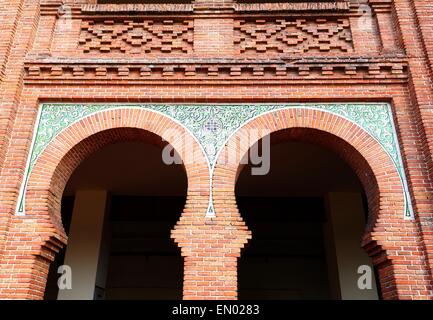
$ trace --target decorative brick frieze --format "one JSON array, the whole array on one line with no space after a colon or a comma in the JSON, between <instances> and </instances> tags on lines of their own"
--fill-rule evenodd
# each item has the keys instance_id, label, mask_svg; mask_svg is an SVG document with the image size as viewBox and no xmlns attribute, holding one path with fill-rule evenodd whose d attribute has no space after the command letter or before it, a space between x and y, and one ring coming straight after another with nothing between
<instances>
[{"instance_id":1,"label":"decorative brick frieze","mask_svg":"<svg viewBox=\"0 0 433 320\"><path fill-rule=\"evenodd\" d=\"M350 28L350 23L348 19L328 19L324 18L310 19L299 19L287 18L285 19L265 19L245 20L243 19L235 20L234 28L235 32L235 46L237 54L255 54L259 53L276 54L311 53L334 52L353 52L352 38Z\"/></svg>"},{"instance_id":2,"label":"decorative brick frieze","mask_svg":"<svg viewBox=\"0 0 433 320\"><path fill-rule=\"evenodd\" d=\"M193 20L131 20L122 21L106 20L102 21L86 20L82 22L79 44L79 49L84 53L91 53L108 54L115 53L138 54L152 54L150 53L163 54L178 53L187 54L192 52L193 36Z\"/></svg>"},{"instance_id":3,"label":"decorative brick frieze","mask_svg":"<svg viewBox=\"0 0 433 320\"><path fill-rule=\"evenodd\" d=\"M219 2L196 1L192 4L83 4L74 3L62 5L57 0L47 1L41 7L41 16L51 15L51 19L42 19L38 31L38 35L31 54L49 55L60 57L74 55L108 57L112 55L138 55L142 57L153 54L158 55L224 56L231 57L260 54L275 55L288 55L297 54L321 56L336 54L350 55L354 54L363 55L368 53L373 56L380 53L380 41L377 35L365 33L359 25L359 19L363 19L360 4L346 1L309 3L305 2L252 4L236 3L231 1ZM392 53L392 36L385 45L388 53ZM384 30L391 25L381 17L383 21L380 25ZM356 47L354 41L365 40L365 45ZM45 33L53 37L44 37Z\"/></svg>"}]
</instances>

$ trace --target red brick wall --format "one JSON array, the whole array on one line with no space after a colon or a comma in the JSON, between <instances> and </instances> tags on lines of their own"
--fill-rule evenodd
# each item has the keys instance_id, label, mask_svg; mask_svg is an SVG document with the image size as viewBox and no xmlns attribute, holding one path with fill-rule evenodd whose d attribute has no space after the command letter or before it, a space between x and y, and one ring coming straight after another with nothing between
<instances>
[{"instance_id":1,"label":"red brick wall","mask_svg":"<svg viewBox=\"0 0 433 320\"><path fill-rule=\"evenodd\" d=\"M382 101L391 103L416 217L415 221L405 221L399 215L402 210L401 191L395 181L396 174L374 140L339 117L324 117L322 113L281 111L278 124L274 115L262 116L248 126L282 131L281 139L309 139L335 150L358 172L370 172L370 178L364 184L369 200L371 222L362 243L378 268L384 299L431 299L433 287L433 228L432 171L433 131L431 114L432 92L432 13L427 1L399 0L370 0L371 28L365 28L359 19L367 19L356 3L331 9L326 4L303 12L299 4L243 6L231 3L198 3L175 6L89 6L83 1L67 1L61 15L56 15L63 2L55 0L4 1L8 14L0 13L0 20L6 29L0 36L0 168L0 298L42 299L49 264L58 249L67 242L59 217L59 203L64 184L75 167L89 152L119 139L152 140L150 135L136 135L121 127L128 126L161 135L163 126L178 126L163 116L156 118L144 110L132 115L125 111L107 111L108 118L89 117L84 127L76 123L50 144L32 173L27 194L27 216L13 216L24 171L39 103L48 101L59 102L297 102ZM194 165L186 164L189 185L187 206L172 235L181 248L185 261L184 299L217 299L237 297L237 260L241 249L251 236L237 209L234 196L237 165L217 165L213 182L216 218L205 218L208 202L209 173L204 158ZM281 41L272 32L264 39L260 34L267 30L303 28L312 30L303 46ZM114 31L112 38L100 41L98 30ZM131 26L140 35L151 33L151 39L130 37ZM109 129L101 139L93 138L102 128ZM326 40L318 46L313 34ZM130 22L129 11L135 11L136 19ZM320 30L331 32L332 36L321 35ZM141 23L147 20L144 32ZM70 13L72 20L64 19Z\"/></svg>"}]
</instances>

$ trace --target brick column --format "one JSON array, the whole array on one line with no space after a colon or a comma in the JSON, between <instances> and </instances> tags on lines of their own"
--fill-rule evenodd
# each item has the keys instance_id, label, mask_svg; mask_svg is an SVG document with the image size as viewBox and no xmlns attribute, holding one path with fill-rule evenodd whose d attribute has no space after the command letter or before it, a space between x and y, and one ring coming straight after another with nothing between
<instances>
[{"instance_id":1,"label":"brick column","mask_svg":"<svg viewBox=\"0 0 433 320\"><path fill-rule=\"evenodd\" d=\"M433 78L433 9L431 0L412 0L412 5L415 11L416 15L416 20L418 25L418 29L420 33L423 47L424 47L424 51L427 57L430 68L431 75Z\"/></svg>"},{"instance_id":2,"label":"brick column","mask_svg":"<svg viewBox=\"0 0 433 320\"><path fill-rule=\"evenodd\" d=\"M13 41L17 30L17 25L22 11L23 0L19 1L13 0L3 0L2 3L2 9L0 12L0 24L2 27L2 31L0 34L0 79L2 79L5 71L5 65L8 59Z\"/></svg>"},{"instance_id":3,"label":"brick column","mask_svg":"<svg viewBox=\"0 0 433 320\"><path fill-rule=\"evenodd\" d=\"M376 17L379 32L382 46L382 53L386 53L390 54L394 53L402 53L402 50L399 44L398 36L395 24L393 23L392 16L392 6L391 8L392 0L370 0L373 12Z\"/></svg>"},{"instance_id":4,"label":"brick column","mask_svg":"<svg viewBox=\"0 0 433 320\"><path fill-rule=\"evenodd\" d=\"M95 287L97 283L98 275L98 266L100 262L103 238L103 234L107 208L107 191L103 190L79 190L76 193L69 236L69 244L66 249L65 260L64 264L71 267L72 275L72 289L59 290L58 300L93 300L95 295Z\"/></svg>"},{"instance_id":5,"label":"brick column","mask_svg":"<svg viewBox=\"0 0 433 320\"><path fill-rule=\"evenodd\" d=\"M61 6L63 2L62 0L46 0L41 2L41 16L40 14L37 30L30 54L40 54L49 55L52 40L55 26L58 19L57 15Z\"/></svg>"},{"instance_id":6,"label":"brick column","mask_svg":"<svg viewBox=\"0 0 433 320\"><path fill-rule=\"evenodd\" d=\"M39 13L39 1L35 0L26 0L22 3L15 3L16 7L10 5L12 24L0 33L11 31L9 27L15 30L19 30L11 40L10 49L4 53L8 55L4 68L4 75L1 80L0 85L0 176L4 177L8 177L12 174L10 169L4 166L8 147L11 137L15 120L22 90L22 82L24 71L24 59L30 47L33 40L37 21ZM11 191L8 184L2 184L0 187L0 260L6 237L7 231L13 214L14 200L15 195ZM7 42L6 38L0 38L0 40L4 39Z\"/></svg>"},{"instance_id":7,"label":"brick column","mask_svg":"<svg viewBox=\"0 0 433 320\"><path fill-rule=\"evenodd\" d=\"M359 245L361 236L365 225L364 210L360 193L340 192L330 192L325 197L327 213L327 222L325 226L325 231L327 235L325 242L327 249L328 272L332 272L335 278L334 282L338 284L339 288L335 293L343 300L357 299L368 300L377 300L378 298L374 273L371 273L371 280L372 288L362 290L357 286L359 277L358 268L363 265L369 266L371 271L374 270L371 261L366 253ZM335 268L328 268L332 265Z\"/></svg>"},{"instance_id":8,"label":"brick column","mask_svg":"<svg viewBox=\"0 0 433 320\"><path fill-rule=\"evenodd\" d=\"M50 264L54 259L56 254L63 246L66 242L65 238L60 236L55 230L50 222L37 217L16 217L12 219L5 245L6 249L1 256L0 267L0 300L7 299L26 299L37 300L43 298Z\"/></svg>"},{"instance_id":9,"label":"brick column","mask_svg":"<svg viewBox=\"0 0 433 320\"><path fill-rule=\"evenodd\" d=\"M418 117L417 132L423 142L423 150L428 170L430 181L430 192L432 192L433 174L433 115L432 111L433 105L433 93L432 88L433 84L430 71L429 62L429 54L426 50L423 40L425 41L419 31L419 21L415 5L416 1L408 0L394 0L394 7L396 14L396 22L399 26L404 48L408 57L410 74L409 85L409 90L413 103L414 113ZM421 230L421 234L428 259L428 263L430 270L430 294L433 294L433 215L430 209L425 211L418 212L417 217ZM429 206L433 207L433 202L429 198Z\"/></svg>"},{"instance_id":10,"label":"brick column","mask_svg":"<svg viewBox=\"0 0 433 320\"><path fill-rule=\"evenodd\" d=\"M234 55L233 26L233 18L227 18L215 17L213 13L220 13L224 12L231 13L233 10L232 6L233 2L232 0L216 0L212 1L208 0L194 0L194 11L198 17L194 18L194 53L202 57L211 56L219 57L230 56Z\"/></svg>"}]
</instances>

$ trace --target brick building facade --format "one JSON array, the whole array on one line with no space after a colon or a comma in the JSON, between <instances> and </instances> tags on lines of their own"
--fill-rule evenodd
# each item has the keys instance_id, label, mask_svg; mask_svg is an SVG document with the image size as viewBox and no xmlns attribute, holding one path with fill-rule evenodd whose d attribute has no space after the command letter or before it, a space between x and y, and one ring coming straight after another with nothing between
<instances>
[{"instance_id":1,"label":"brick building facade","mask_svg":"<svg viewBox=\"0 0 433 320\"><path fill-rule=\"evenodd\" d=\"M133 141L161 147L171 144L182 159L187 182L184 207L170 233L183 258L182 295L183 299L236 299L238 295L238 264L244 248L254 237L238 203L235 187L243 165L240 158L226 162L226 156L233 153L243 155L260 139L270 134L273 142L296 141L321 146L337 155L355 172L362 185L368 208L368 220L358 241L374 267L381 299L433 299L433 90L433 8L428 0L366 0L261 2L226 0L198 0L173 3L148 3L84 0L3 0L1 4L0 67L0 299L42 299L46 291L49 269L58 252L69 245L61 208L64 189L75 169L89 156L113 143ZM255 130L258 138L241 140Z\"/></svg>"}]
</instances>

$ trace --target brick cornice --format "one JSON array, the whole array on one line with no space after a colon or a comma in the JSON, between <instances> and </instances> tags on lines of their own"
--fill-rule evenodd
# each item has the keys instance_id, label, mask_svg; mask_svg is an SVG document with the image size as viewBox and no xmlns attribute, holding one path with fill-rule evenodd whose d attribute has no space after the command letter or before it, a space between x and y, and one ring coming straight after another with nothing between
<instances>
[{"instance_id":1,"label":"brick cornice","mask_svg":"<svg viewBox=\"0 0 433 320\"><path fill-rule=\"evenodd\" d=\"M264 12L268 11L293 12L313 12L320 11L345 12L349 11L350 7L349 1L342 1L340 2L304 2L270 3L236 3L233 5L236 12Z\"/></svg>"},{"instance_id":2,"label":"brick cornice","mask_svg":"<svg viewBox=\"0 0 433 320\"><path fill-rule=\"evenodd\" d=\"M50 58L27 60L25 68L26 73L25 78L26 83L44 83L93 82L135 83L174 82L181 84L189 84L193 81L203 81L212 83L220 81L250 82L265 81L274 83L300 82L320 82L324 80L341 81L389 83L407 81L407 63L405 58L397 57L376 58L366 57L358 58L312 58L263 60L247 59L162 59L155 60L137 59L120 60L116 59L72 59Z\"/></svg>"},{"instance_id":3,"label":"brick cornice","mask_svg":"<svg viewBox=\"0 0 433 320\"><path fill-rule=\"evenodd\" d=\"M266 15L290 13L295 13L299 14L308 13L318 13L337 14L348 13L354 9L354 5L345 0L340 2L306 2L284 3L237 3L227 2L218 4L214 3L200 2L192 4L184 3L177 4L173 3L143 4L80 4L68 5L68 7L75 15L102 15L143 14L153 14L157 15L172 14L184 14L191 13L217 15L230 14L262 14ZM60 7L64 4L64 0L45 0L41 2L41 15L57 14Z\"/></svg>"},{"instance_id":4,"label":"brick cornice","mask_svg":"<svg viewBox=\"0 0 433 320\"><path fill-rule=\"evenodd\" d=\"M339 2L306 2L284 3L241 3L223 2L219 3L211 2L199 2L192 4L105 4L85 4L80 6L83 13L106 13L139 12L190 12L194 10L204 11L207 10L211 11L216 10L228 10L238 12L276 12L301 12L332 11L347 12L350 8L350 3L347 1Z\"/></svg>"},{"instance_id":5,"label":"brick cornice","mask_svg":"<svg viewBox=\"0 0 433 320\"><path fill-rule=\"evenodd\" d=\"M123 13L133 12L140 13L152 13L171 12L175 13L184 12L193 12L193 4L175 4L159 3L157 4L85 4L80 7L82 13L90 14Z\"/></svg>"}]
</instances>

